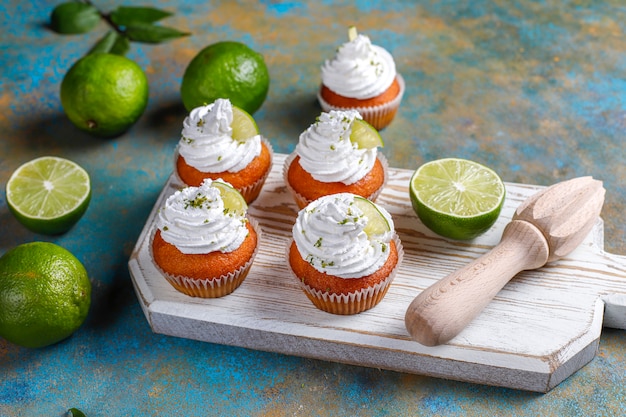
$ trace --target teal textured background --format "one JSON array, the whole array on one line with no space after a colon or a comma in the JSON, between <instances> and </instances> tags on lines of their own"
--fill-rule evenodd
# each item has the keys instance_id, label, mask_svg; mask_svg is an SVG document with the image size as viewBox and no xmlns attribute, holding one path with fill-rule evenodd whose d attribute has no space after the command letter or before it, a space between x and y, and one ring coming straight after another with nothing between
<instances>
[{"instance_id":1,"label":"teal textured background","mask_svg":"<svg viewBox=\"0 0 626 417\"><path fill-rule=\"evenodd\" d=\"M280 1L159 1L152 4L176 13L162 23L192 32L193 36L160 45L133 45L128 55L143 67L150 81L150 100L146 113L129 132L113 140L94 139L75 129L63 114L58 93L63 75L105 30L103 25L85 36L60 36L46 29L54 1L27 2L12 0L0 3L0 188L19 165L38 156L50 154L71 158L90 171L94 196L85 217L67 234L52 238L31 233L18 224L7 210L4 192L0 193L0 254L21 243L37 240L53 241L73 252L86 265L94 289L92 309L84 326L69 339L44 349L23 349L0 339L0 416L61 416L70 406L82 409L89 417L132 415L334 416L435 415L620 416L626 414L626 352L624 331L604 329L597 358L548 394L543 395L241 349L152 334L135 297L126 264L155 199L172 170L172 156L185 115L179 96L180 79L188 62L202 47L220 40L240 40L264 55L272 78L269 96L254 118L277 152L291 152L300 134L321 111L315 100L320 65L347 36L347 27L353 24L394 55L398 69L407 81L407 91L396 120L382 134L386 144L384 152L393 167L412 169L431 159L453 156L481 161L496 170L505 181L545 185L576 176L591 175L604 181L607 194L604 210L606 251L626 256L624 216L626 196L626 177L623 133L626 126L626 7L622 1L550 0ZM144 5L139 1L96 1L96 5L107 11L118 5Z\"/></svg>"}]
</instances>

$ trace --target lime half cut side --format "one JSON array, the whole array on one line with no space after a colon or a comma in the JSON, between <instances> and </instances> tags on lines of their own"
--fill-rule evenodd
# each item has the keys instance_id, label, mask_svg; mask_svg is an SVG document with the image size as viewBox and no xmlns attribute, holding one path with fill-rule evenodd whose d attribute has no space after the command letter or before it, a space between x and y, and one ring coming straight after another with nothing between
<instances>
[{"instance_id":1,"label":"lime half cut side","mask_svg":"<svg viewBox=\"0 0 626 417\"><path fill-rule=\"evenodd\" d=\"M417 169L410 180L410 198L414 209L423 224L439 235L456 240L468 240L476 237L488 230L495 222L499 216L505 197L505 186L498 174L488 167L473 161L455 158L445 158L426 163Z\"/></svg>"},{"instance_id":2,"label":"lime half cut side","mask_svg":"<svg viewBox=\"0 0 626 417\"><path fill-rule=\"evenodd\" d=\"M222 198L226 212L232 212L237 214L241 216L245 216L248 206L244 198L237 189L228 183L221 181L216 180L212 182L212 186L218 189Z\"/></svg>"},{"instance_id":3,"label":"lime half cut side","mask_svg":"<svg viewBox=\"0 0 626 417\"><path fill-rule=\"evenodd\" d=\"M391 231L391 226L386 216L381 211L375 203L365 198L359 196L355 196L354 199L355 204L362 212L367 219L367 223L363 231L370 237L375 236L380 236Z\"/></svg>"},{"instance_id":4,"label":"lime half cut side","mask_svg":"<svg viewBox=\"0 0 626 417\"><path fill-rule=\"evenodd\" d=\"M80 219L87 209L91 196L91 187L89 175L85 170L73 161L53 156L45 156L30 161L20 166L10 177L6 186L7 205L19 222L34 232L51 235L65 233Z\"/></svg>"},{"instance_id":5,"label":"lime half cut side","mask_svg":"<svg viewBox=\"0 0 626 417\"><path fill-rule=\"evenodd\" d=\"M259 134L259 129L253 117L244 110L233 105L232 107L233 113L233 120L231 126L233 139L239 142L243 142Z\"/></svg>"},{"instance_id":6,"label":"lime half cut side","mask_svg":"<svg viewBox=\"0 0 626 417\"><path fill-rule=\"evenodd\" d=\"M368 123L360 119L355 119L352 124L352 129L350 137L350 141L357 144L359 149L372 149L376 147L384 147L384 142L378 130Z\"/></svg>"}]
</instances>

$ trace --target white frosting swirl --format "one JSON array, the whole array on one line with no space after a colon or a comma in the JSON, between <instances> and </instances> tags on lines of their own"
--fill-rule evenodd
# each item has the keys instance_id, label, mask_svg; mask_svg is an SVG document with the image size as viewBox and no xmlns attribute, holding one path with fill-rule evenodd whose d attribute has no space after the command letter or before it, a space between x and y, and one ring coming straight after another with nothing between
<instances>
[{"instance_id":1,"label":"white frosting swirl","mask_svg":"<svg viewBox=\"0 0 626 417\"><path fill-rule=\"evenodd\" d=\"M362 119L359 113L353 110L345 111L338 111L332 110L327 113L322 112L317 121L301 134L295 150L300 159L300 163L304 170L311 174L314 179L323 182L341 182L348 185L357 182L370 172L376 162L377 148L367 149L359 149L357 144L350 141L350 135L352 131L352 124L355 119Z\"/></svg>"},{"instance_id":2,"label":"white frosting swirl","mask_svg":"<svg viewBox=\"0 0 626 417\"><path fill-rule=\"evenodd\" d=\"M372 44L367 36L359 34L352 40L340 46L335 56L330 60L326 60L321 69L322 75L322 83L332 91L342 96L359 99L367 99L380 95L390 87L396 76L396 68L392 55L382 47Z\"/></svg>"},{"instance_id":3,"label":"white frosting swirl","mask_svg":"<svg viewBox=\"0 0 626 417\"><path fill-rule=\"evenodd\" d=\"M248 234L246 217L225 209L219 189L212 186L212 181L207 178L200 187L187 187L177 191L167 199L157 216L156 224L161 233L163 240L175 246L184 254L204 254L217 251L225 253L237 250Z\"/></svg>"},{"instance_id":4,"label":"white frosting swirl","mask_svg":"<svg viewBox=\"0 0 626 417\"><path fill-rule=\"evenodd\" d=\"M242 142L233 139L231 126L233 119L232 103L227 99L217 99L214 103L193 109L183 122L183 127L178 147L178 151L187 164L203 172L217 173L222 172L237 172L243 169L256 157L261 154L261 136L257 135Z\"/></svg>"},{"instance_id":5,"label":"white frosting swirl","mask_svg":"<svg viewBox=\"0 0 626 417\"><path fill-rule=\"evenodd\" d=\"M391 231L381 236L368 237L364 230L368 220L354 203L354 195L349 193L340 193L319 198L300 211L293 227L293 238L301 256L317 270L335 276L347 279L358 278L372 274L382 267L389 257L389 243L393 235L393 222L388 212L379 206L379 210L384 214L391 227Z\"/></svg>"}]
</instances>

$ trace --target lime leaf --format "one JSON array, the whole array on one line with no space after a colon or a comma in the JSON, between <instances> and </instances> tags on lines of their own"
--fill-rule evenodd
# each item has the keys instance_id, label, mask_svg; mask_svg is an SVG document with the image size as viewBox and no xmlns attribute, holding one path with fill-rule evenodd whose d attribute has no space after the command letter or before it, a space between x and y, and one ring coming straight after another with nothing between
<instances>
[{"instance_id":1,"label":"lime leaf","mask_svg":"<svg viewBox=\"0 0 626 417\"><path fill-rule=\"evenodd\" d=\"M113 30L110 30L96 43L88 53L90 54L95 53L109 53L119 55L125 55L130 48L130 43L128 39L117 32Z\"/></svg>"},{"instance_id":2,"label":"lime leaf","mask_svg":"<svg viewBox=\"0 0 626 417\"><path fill-rule=\"evenodd\" d=\"M391 227L387 218L376 204L365 198L359 196L355 196L354 199L355 204L367 219L367 223L363 231L370 237L375 236L379 236L391 231Z\"/></svg>"},{"instance_id":3,"label":"lime leaf","mask_svg":"<svg viewBox=\"0 0 626 417\"><path fill-rule=\"evenodd\" d=\"M76 408L70 408L67 413L66 416L69 417L86 417L86 415L80 410Z\"/></svg>"},{"instance_id":4,"label":"lime leaf","mask_svg":"<svg viewBox=\"0 0 626 417\"><path fill-rule=\"evenodd\" d=\"M350 141L357 144L359 149L371 149L377 147L383 147L384 143L380 133L374 127L364 120L355 119L352 124L352 129L350 137Z\"/></svg>"},{"instance_id":5,"label":"lime leaf","mask_svg":"<svg viewBox=\"0 0 626 417\"><path fill-rule=\"evenodd\" d=\"M132 25L128 25L125 29L125 33L131 41L146 43L159 43L170 40L186 36L189 36L189 33L180 31L176 29L168 27L144 23L133 23Z\"/></svg>"},{"instance_id":6,"label":"lime leaf","mask_svg":"<svg viewBox=\"0 0 626 417\"><path fill-rule=\"evenodd\" d=\"M248 206L245 200L238 190L237 190L229 184L225 182L219 181L213 181L212 186L218 189L222 198L226 212L233 212L241 216L245 216Z\"/></svg>"},{"instance_id":7,"label":"lime leaf","mask_svg":"<svg viewBox=\"0 0 626 417\"><path fill-rule=\"evenodd\" d=\"M99 12L94 6L89 4L72 1L58 5L54 8L51 14L51 20L50 25L51 29L60 34L78 34L87 33L97 25L101 18Z\"/></svg>"},{"instance_id":8,"label":"lime leaf","mask_svg":"<svg viewBox=\"0 0 626 417\"><path fill-rule=\"evenodd\" d=\"M232 130L232 138L237 141L243 142L259 134L259 129L253 117L243 109L233 105L232 107L233 111L233 120L231 126Z\"/></svg>"},{"instance_id":9,"label":"lime leaf","mask_svg":"<svg viewBox=\"0 0 626 417\"><path fill-rule=\"evenodd\" d=\"M111 12L110 17L112 22L119 26L128 26L140 23L147 23L147 24L155 22L172 15L172 13L167 11L162 10L151 7L133 7L121 6Z\"/></svg>"}]
</instances>

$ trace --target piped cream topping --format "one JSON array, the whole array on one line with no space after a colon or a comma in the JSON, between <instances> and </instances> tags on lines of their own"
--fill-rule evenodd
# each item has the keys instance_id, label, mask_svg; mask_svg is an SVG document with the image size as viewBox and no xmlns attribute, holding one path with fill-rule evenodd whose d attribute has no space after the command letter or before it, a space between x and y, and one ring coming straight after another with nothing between
<instances>
[{"instance_id":1,"label":"piped cream topping","mask_svg":"<svg viewBox=\"0 0 626 417\"><path fill-rule=\"evenodd\" d=\"M231 102L227 99L218 99L213 103L193 109L183 122L183 127L178 147L179 154L184 158L186 163L202 172L218 173L223 172L237 172L243 169L256 157L261 154L261 136L257 135L244 141L237 141L232 138L232 131L233 111Z\"/></svg>"},{"instance_id":2,"label":"piped cream topping","mask_svg":"<svg viewBox=\"0 0 626 417\"><path fill-rule=\"evenodd\" d=\"M156 225L165 241L175 246L184 254L204 254L217 251L225 253L234 251L239 247L248 235L247 221L246 217L225 208L219 189L212 186L212 181L207 178L200 187L187 187L177 191L166 200L164 205L157 214Z\"/></svg>"},{"instance_id":3,"label":"piped cream topping","mask_svg":"<svg viewBox=\"0 0 626 417\"><path fill-rule=\"evenodd\" d=\"M293 227L293 238L300 255L318 271L346 279L363 277L372 274L382 267L389 257L389 245L393 235L394 228L392 218L384 208L378 207L389 223L391 231L380 236L369 237L364 231L368 220L354 202L354 194L340 193L319 198L300 211Z\"/></svg>"},{"instance_id":4,"label":"piped cream topping","mask_svg":"<svg viewBox=\"0 0 626 417\"><path fill-rule=\"evenodd\" d=\"M396 67L392 55L383 48L372 44L368 36L359 34L355 38L340 46L335 56L330 60L326 60L321 69L322 77L322 83L332 91L342 96L359 99L366 99L378 96L390 87L396 76Z\"/></svg>"},{"instance_id":5,"label":"piped cream topping","mask_svg":"<svg viewBox=\"0 0 626 417\"><path fill-rule=\"evenodd\" d=\"M295 150L300 159L301 166L317 180L323 182L341 182L345 184L351 184L357 182L370 172L376 162L377 148L367 149L359 149L356 143L351 142L352 124L355 119L362 119L359 113L353 110L345 111L337 111L333 110L327 113L322 112L317 121L301 134Z\"/></svg>"}]
</instances>

